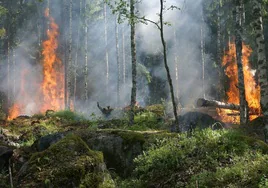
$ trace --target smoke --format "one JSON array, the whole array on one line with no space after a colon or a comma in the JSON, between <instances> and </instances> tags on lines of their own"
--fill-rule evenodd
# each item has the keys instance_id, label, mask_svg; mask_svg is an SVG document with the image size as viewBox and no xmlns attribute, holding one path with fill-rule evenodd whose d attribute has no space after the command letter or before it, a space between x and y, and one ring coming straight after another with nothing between
<instances>
[{"instance_id":1,"label":"smoke","mask_svg":"<svg viewBox=\"0 0 268 188\"><path fill-rule=\"evenodd\" d=\"M166 25L164 28L165 39L168 46L168 59L170 70L172 74L173 85L175 89L178 88L179 92L180 103L187 106L193 104L197 98L203 96L201 49L201 25L203 28L203 36L209 36L208 29L202 19L202 0L193 0L183 1L167 0L165 4L164 21L171 24L171 26ZM148 23L148 25L143 24L139 24L138 29L138 35L139 39L142 43L141 45L142 51L145 51L149 54L157 54L162 53L162 45L160 39L160 33L156 26L153 24ZM139 8L141 15L159 24L160 0L153 0L151 1L143 1ZM152 70L152 74L155 76L166 80L166 72L162 64ZM178 73L178 81L176 78L176 65L177 62ZM169 9L172 5L177 7L181 10L175 9ZM169 88L167 85L164 89L169 93ZM209 59L206 54L205 60L208 61ZM174 61L177 56L178 62Z\"/></svg>"},{"instance_id":2,"label":"smoke","mask_svg":"<svg viewBox=\"0 0 268 188\"><path fill-rule=\"evenodd\" d=\"M89 115L93 113L101 116L96 104L98 101L101 106L122 107L130 105L131 82L130 27L126 20L123 24L118 24L118 36L120 71L119 72L117 66L116 45L116 17L107 5L107 47L105 39L105 26L103 6L103 2L95 0L87 5L81 7L79 2L73 4L72 19L72 63L78 63L71 67L71 71L76 70L77 81L75 109ZM165 26L165 37L168 48L168 60L175 90L179 88L179 94L180 102L186 105L192 104L196 98L202 96L202 68L200 44L201 44L201 36L200 32L202 21L201 17L202 7L202 0L167 0L164 7L167 9L172 5L177 6L181 10L165 10L164 17L165 22L169 22L172 26ZM11 81L7 82L6 66L3 70L4 76L0 85L0 90L11 95L12 104L19 101L24 105L26 110L21 113L30 114L37 113L37 106L41 103L34 96L40 89L40 84L42 81L42 72L41 59L37 58L41 48L40 43L46 39L46 35L47 21L44 17L44 10L47 6L46 0L38 6L37 20L36 17L28 18L25 27L21 27L18 31L16 37L20 39L19 44L14 50L15 58L14 59L15 65L9 75ZM169 88L162 58L162 47L159 31L156 26L150 23L146 24L137 24L137 54L139 62L147 68L152 77L162 80L164 84L154 89L165 96L169 96ZM67 49L69 42L69 15L67 5L63 5L62 1L50 1L50 12L59 26L60 32L58 53L63 63L67 63L68 57ZM158 23L160 6L158 0L153 0L147 1L145 0L136 5L140 15ZM148 96L153 94L147 79L142 74L138 76L138 88L137 101L142 105L146 105L148 101ZM160 61L154 66L146 66L146 59L143 59L143 54L149 55ZM119 73L121 74L120 85L120 99L118 104L117 93L117 82ZM84 101L84 95L85 81L88 83L88 101ZM108 74L108 86L107 84L106 50L107 48L109 65ZM179 80L176 80L175 63L175 57L177 57L178 76ZM86 59L87 58L88 73L85 80L85 73ZM209 35L207 27L204 24L204 36ZM26 78L23 78L22 70L26 70ZM87 23L83 21L86 16L88 16ZM20 88L24 79L24 89ZM87 34L85 29L86 25L88 27ZM74 80L74 74L70 79ZM86 40L87 42L87 52L86 49ZM125 73L125 79L122 78Z\"/></svg>"}]
</instances>

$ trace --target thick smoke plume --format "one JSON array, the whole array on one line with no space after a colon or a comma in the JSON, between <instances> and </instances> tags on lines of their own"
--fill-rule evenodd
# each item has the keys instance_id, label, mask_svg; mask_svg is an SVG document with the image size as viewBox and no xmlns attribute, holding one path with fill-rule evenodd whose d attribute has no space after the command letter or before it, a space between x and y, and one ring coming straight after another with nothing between
<instances>
[{"instance_id":1,"label":"thick smoke plume","mask_svg":"<svg viewBox=\"0 0 268 188\"><path fill-rule=\"evenodd\" d=\"M98 1L90 2L85 13L80 13L79 3L75 1L72 12L73 16L72 25L72 62L77 56L77 87L76 110L81 111L89 115L93 113L100 114L96 106L97 100L102 106L123 107L130 104L131 76L130 35L129 25L126 20L123 24L118 24L119 36L119 59L121 66L120 72L122 77L123 67L123 60L125 57L126 63L126 78L124 84L121 76L121 96L119 104L117 102L117 80L118 76L116 52L116 29L115 25L117 17L113 15L111 10L107 7L107 28L109 64L109 81L108 88L106 88L105 35L105 27L103 7L103 3ZM202 71L201 52L200 48L201 38L202 12L202 0L167 0L165 5L166 9L172 5L176 6L181 10L167 10L164 15L165 22L171 22L171 26L165 26L165 37L168 47L169 66L172 73L174 88L179 88L179 94L180 102L186 106L192 104L196 98L202 96ZM42 70L41 61L36 54L41 47L40 43L46 39L45 33L47 20L44 17L44 11L48 4L44 1L39 8L39 24L36 29L39 33L25 35L28 31L29 27L21 28L17 35L21 40L19 45L14 50L14 59L15 65L10 72L10 79L8 83L6 72L3 76L0 87L1 91L10 94L12 103L20 101L26 105L27 110L23 112L30 115L37 112L36 107L39 103L33 96L39 91L42 78ZM159 30L152 24L140 24L137 25L137 48L139 63L147 66L142 57L142 54L162 57L162 47ZM62 12L66 9L63 5L62 1L50 1L50 12L59 26L60 32L58 53L62 61L66 63L68 55L65 54L63 46L69 42L69 33L68 19L64 17ZM160 21L158 15L160 7L158 0L145 0L136 6L141 15L156 22ZM169 97L169 91L166 74L163 62L153 67L146 67L152 76L163 80L165 84L160 88ZM148 104L148 95L152 93L146 79L140 79L138 82L139 87L144 89L138 91L137 101L142 105ZM89 95L89 100L85 102L83 98L85 55L85 41L88 40L87 52L89 73L87 78ZM21 94L21 90L22 70L26 70L27 78L24 83L26 94ZM85 29L85 23L80 19L93 14L95 15L87 20L88 31L86 36ZM175 65L175 56L179 57L177 64L179 69L178 74L179 80L176 80ZM204 35L208 35L208 28L204 25ZM93 8L94 6L99 7L97 14ZM125 54L123 54L123 42L125 46ZM34 20L28 19L28 23L34 22ZM84 10L85 6L81 8Z\"/></svg>"}]
</instances>

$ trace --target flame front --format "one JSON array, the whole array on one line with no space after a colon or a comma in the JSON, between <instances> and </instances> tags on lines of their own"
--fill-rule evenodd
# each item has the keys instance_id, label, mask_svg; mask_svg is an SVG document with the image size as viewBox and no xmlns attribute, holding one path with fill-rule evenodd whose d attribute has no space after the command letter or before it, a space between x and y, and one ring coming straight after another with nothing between
<instances>
[{"instance_id":1,"label":"flame front","mask_svg":"<svg viewBox=\"0 0 268 188\"><path fill-rule=\"evenodd\" d=\"M252 120L261 115L260 98L260 85L256 84L256 80L254 79L255 71L252 70L249 62L249 58L253 50L247 45L243 44L242 56L245 87L246 100L247 100L249 108L250 120ZM234 43L229 43L229 50L225 54L223 58L222 66L226 67L225 69L225 73L229 79L229 88L226 93L228 98L227 102L230 103L239 104L239 100L238 77L238 69L236 61L236 48ZM224 109L216 109L224 122L233 123L239 123L240 120L239 113L236 111Z\"/></svg>"},{"instance_id":2,"label":"flame front","mask_svg":"<svg viewBox=\"0 0 268 188\"><path fill-rule=\"evenodd\" d=\"M49 20L50 23L47 32L48 39L47 40L43 42L43 49L42 54L44 58L43 61L43 78L42 89L44 101L43 100L43 105L41 111L42 112L43 112L49 109L54 110L58 110L63 109L64 105L64 81L63 66L61 61L57 56L56 51L58 47L58 42L57 38L59 34L58 30L58 26L55 22L53 18L49 15L49 9L46 9L45 14L45 15Z\"/></svg>"}]
</instances>

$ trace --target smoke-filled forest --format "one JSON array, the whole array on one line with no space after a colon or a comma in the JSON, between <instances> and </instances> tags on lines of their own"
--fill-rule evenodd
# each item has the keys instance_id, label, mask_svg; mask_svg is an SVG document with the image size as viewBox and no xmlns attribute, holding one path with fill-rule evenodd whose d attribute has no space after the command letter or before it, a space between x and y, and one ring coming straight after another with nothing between
<instances>
[{"instance_id":1,"label":"smoke-filled forest","mask_svg":"<svg viewBox=\"0 0 268 188\"><path fill-rule=\"evenodd\" d=\"M268 187L268 50L268 0L262 0L137 0L0 0L0 187L88 187L93 188L164 187Z\"/></svg>"}]
</instances>

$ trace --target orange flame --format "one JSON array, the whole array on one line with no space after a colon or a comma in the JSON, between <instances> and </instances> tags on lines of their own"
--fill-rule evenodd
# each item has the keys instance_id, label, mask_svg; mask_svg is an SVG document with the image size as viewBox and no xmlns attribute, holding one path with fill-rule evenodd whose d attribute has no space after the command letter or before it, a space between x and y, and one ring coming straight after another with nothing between
<instances>
[{"instance_id":1,"label":"orange flame","mask_svg":"<svg viewBox=\"0 0 268 188\"><path fill-rule=\"evenodd\" d=\"M256 80L254 79L255 71L251 69L250 63L249 62L249 58L253 50L247 45L243 44L242 56L245 87L246 100L247 100L249 108L250 120L252 120L261 115L260 100L260 85L256 84ZM239 99L238 78L238 70L236 60L236 48L234 43L229 43L229 49L224 56L223 59L222 65L226 67L225 69L225 73L229 79L229 89L226 94L227 94L228 98L227 102L230 103L239 104ZM216 109L224 122L235 123L239 123L240 119L237 111L222 109Z\"/></svg>"},{"instance_id":2,"label":"orange flame","mask_svg":"<svg viewBox=\"0 0 268 188\"><path fill-rule=\"evenodd\" d=\"M21 112L25 110L23 107L25 106L22 104L28 101L20 101L18 102L13 104L13 105L9 110L9 114L7 119L10 120L14 119L15 118L21 114ZM25 82L27 74L29 73L27 69L21 71L20 83L20 87L19 96L21 96L25 98L27 98L27 92L25 90Z\"/></svg>"},{"instance_id":3,"label":"orange flame","mask_svg":"<svg viewBox=\"0 0 268 188\"><path fill-rule=\"evenodd\" d=\"M19 116L20 114L20 109L19 105L15 103L9 110L9 114L7 119L10 120L11 120Z\"/></svg>"},{"instance_id":4,"label":"orange flame","mask_svg":"<svg viewBox=\"0 0 268 188\"><path fill-rule=\"evenodd\" d=\"M44 103L42 108L41 111L43 112L49 109L54 110L59 110L63 108L64 102L64 83L63 66L61 61L57 56L56 51L58 47L58 42L57 38L59 34L58 30L59 28L55 21L49 14L49 9L46 9L45 14L45 15L49 20L50 22L49 27L51 27L47 30L47 34L48 38L47 40L43 42L43 48L42 55L44 56L43 65L43 76L42 90L44 99Z\"/></svg>"},{"instance_id":5,"label":"orange flame","mask_svg":"<svg viewBox=\"0 0 268 188\"><path fill-rule=\"evenodd\" d=\"M20 95L20 100L15 102L13 106L9 110L8 120L12 120L19 115L28 111L27 108L28 102L32 99L39 109L35 109L34 112L44 112L49 109L52 110L60 110L64 108L64 71L63 65L60 59L57 55L56 51L58 48L58 41L57 39L59 35L59 28L54 19L49 14L49 9L45 9L45 16L49 21L49 28L47 31L47 35L48 39L42 43L43 49L42 53L43 57L43 82L38 84L39 92L36 92L36 96L29 96L25 87L26 76L30 73L26 70L21 70L21 79L19 97ZM44 100L40 100L41 97ZM23 101L24 98L27 101Z\"/></svg>"}]
</instances>

